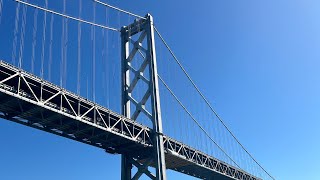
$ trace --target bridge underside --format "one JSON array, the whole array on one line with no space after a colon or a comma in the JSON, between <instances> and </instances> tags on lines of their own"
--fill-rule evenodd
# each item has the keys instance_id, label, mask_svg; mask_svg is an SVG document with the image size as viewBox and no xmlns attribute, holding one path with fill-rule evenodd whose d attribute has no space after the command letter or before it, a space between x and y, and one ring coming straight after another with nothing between
<instances>
[{"instance_id":1,"label":"bridge underside","mask_svg":"<svg viewBox=\"0 0 320 180\"><path fill-rule=\"evenodd\" d=\"M147 127L124 117L112 111L78 96L59 87L1 61L0 64L0 117L15 122L61 136L104 149L107 153L125 154L132 157L142 164L150 160L152 152L152 140L150 139L152 131ZM173 170L196 177L204 179L225 180L235 179L252 180L259 179L239 169L229 165L170 138L165 136L164 140L166 167Z\"/></svg>"}]
</instances>

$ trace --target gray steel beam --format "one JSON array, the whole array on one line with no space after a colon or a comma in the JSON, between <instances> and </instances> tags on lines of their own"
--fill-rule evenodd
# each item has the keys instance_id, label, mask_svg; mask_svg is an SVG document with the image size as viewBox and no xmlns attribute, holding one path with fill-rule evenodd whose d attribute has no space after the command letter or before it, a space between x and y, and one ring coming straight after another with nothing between
<instances>
[{"instance_id":1,"label":"gray steel beam","mask_svg":"<svg viewBox=\"0 0 320 180\"><path fill-rule=\"evenodd\" d=\"M145 20L137 20L132 24L122 28L121 32L122 46L122 95L123 115L136 121L141 112L145 113L152 123L153 124L152 135L153 148L154 154L152 158L156 169L156 179L161 180L166 180L166 168L163 141L163 136L161 112L158 80L157 71L156 51L155 47L153 17L148 13ZM139 102L134 99L132 92L136 87L138 81L142 81L148 85L148 89L145 93L141 101ZM133 161L124 155L122 155L122 180L126 180L131 179L131 170L132 164L128 163ZM133 69L130 63L140 50L146 52L146 56L137 70ZM149 73L148 82L141 77L145 69L147 64L149 64ZM145 104L149 98L151 101L151 114L145 108ZM142 171L142 169L137 167L139 172L133 177L134 179L139 178L142 173L149 175L150 174ZM130 108L130 102L136 108L135 112L131 115ZM131 37L141 32L136 42ZM146 38L147 47L143 47L142 41ZM131 71L135 76L131 83L130 76ZM133 47L130 52L130 42Z\"/></svg>"},{"instance_id":2,"label":"gray steel beam","mask_svg":"<svg viewBox=\"0 0 320 180\"><path fill-rule=\"evenodd\" d=\"M130 101L128 97L128 89L130 85L130 72L126 62L129 56L129 45L128 36L125 29L123 27L121 30L121 60L122 64L121 68L122 78L121 76L122 86L122 90L121 88L122 96L122 113L125 117L130 118ZM131 175L132 165L130 159L126 154L122 154L121 157L121 180L131 180L131 179L132 173Z\"/></svg>"},{"instance_id":3,"label":"gray steel beam","mask_svg":"<svg viewBox=\"0 0 320 180\"><path fill-rule=\"evenodd\" d=\"M156 175L157 179L162 180L166 180L166 168L164 152L163 141L162 119L161 115L160 100L158 80L157 66L156 55L155 43L154 34L154 30L153 17L148 13L147 18L148 23L147 24L147 42L148 46L147 57L150 61L149 69L151 78L150 79L150 84L152 92L151 101L152 105L153 127L154 133L153 138L155 155L156 171Z\"/></svg>"}]
</instances>

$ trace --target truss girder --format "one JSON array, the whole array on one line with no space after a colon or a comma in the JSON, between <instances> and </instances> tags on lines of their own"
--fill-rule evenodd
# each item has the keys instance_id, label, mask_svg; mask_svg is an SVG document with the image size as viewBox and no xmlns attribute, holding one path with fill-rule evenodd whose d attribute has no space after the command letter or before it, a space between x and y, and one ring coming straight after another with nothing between
<instances>
[{"instance_id":1,"label":"truss girder","mask_svg":"<svg viewBox=\"0 0 320 180\"><path fill-rule=\"evenodd\" d=\"M135 161L143 165L154 166L154 161L147 163L143 156L140 152L150 151L153 145L151 129L123 116L55 85L31 74L2 61L0 61L0 117L15 122L44 131L104 149L108 152L119 153L127 153L133 149L129 148L136 148ZM171 138L164 136L163 144L165 152L167 168L189 175L204 179L210 179L221 176L231 179L244 180L258 180L258 178L249 174L242 170L228 164ZM146 168L139 167L145 174ZM122 146L124 143L128 150Z\"/></svg>"}]
</instances>

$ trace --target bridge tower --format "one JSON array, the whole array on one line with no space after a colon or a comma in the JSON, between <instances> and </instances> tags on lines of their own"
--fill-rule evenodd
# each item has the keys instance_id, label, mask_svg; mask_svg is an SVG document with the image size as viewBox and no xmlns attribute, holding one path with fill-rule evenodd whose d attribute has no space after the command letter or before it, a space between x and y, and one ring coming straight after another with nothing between
<instances>
[{"instance_id":1,"label":"bridge tower","mask_svg":"<svg viewBox=\"0 0 320 180\"><path fill-rule=\"evenodd\" d=\"M131 24L121 28L122 70L122 95L123 115L131 119L136 120L140 113L144 114L151 120L153 132L152 135L153 147L153 151L148 159L148 160L142 162L138 159L130 156L130 154L122 155L121 162L121 179L124 180L138 179L143 174L145 174L152 179L162 180L166 180L166 169L163 142L163 135L160 102L158 79L154 33L153 18L149 13L142 19L136 20ZM147 90L140 100L136 100L132 93L140 80L147 84ZM138 56L144 60L139 63L139 68L135 69L132 65L135 56ZM147 168L152 165L156 170L156 175L153 175ZM134 164L139 169L132 177L132 168ZM149 111L145 106L148 100L152 103ZM148 71L147 74L143 72ZM130 111L134 108L133 112ZM149 77L145 77L146 74Z\"/></svg>"}]
</instances>

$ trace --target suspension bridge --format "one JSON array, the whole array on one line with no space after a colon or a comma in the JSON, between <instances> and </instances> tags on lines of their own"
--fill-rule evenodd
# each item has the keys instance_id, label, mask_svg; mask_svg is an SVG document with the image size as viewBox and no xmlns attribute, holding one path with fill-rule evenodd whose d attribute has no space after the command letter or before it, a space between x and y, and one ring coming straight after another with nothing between
<instances>
[{"instance_id":1,"label":"suspension bridge","mask_svg":"<svg viewBox=\"0 0 320 180\"><path fill-rule=\"evenodd\" d=\"M203 179L226 180L230 179L247 180L274 179L243 146L219 116L183 66L155 25L152 15L140 16L97 0L61 1L14 0L0 1L0 30L1 34L0 69L0 114L1 118L100 148L111 154L121 154L121 180L139 179L143 174L151 179L166 179L166 170L168 169ZM136 173L132 173L135 167Z\"/></svg>"}]
</instances>

